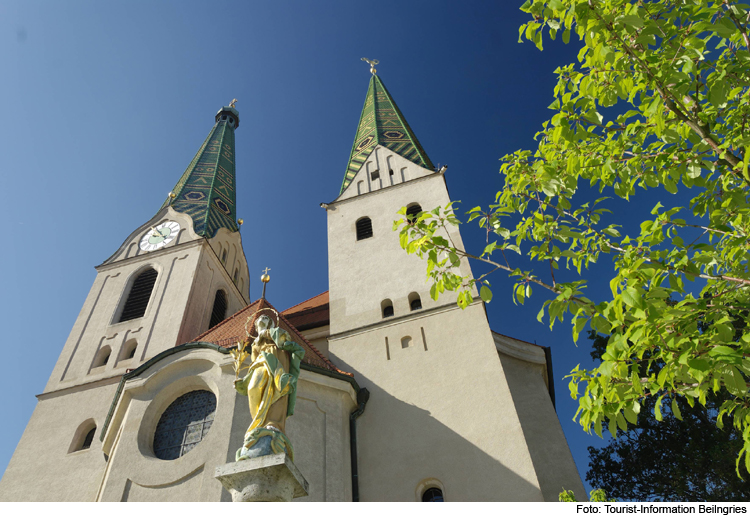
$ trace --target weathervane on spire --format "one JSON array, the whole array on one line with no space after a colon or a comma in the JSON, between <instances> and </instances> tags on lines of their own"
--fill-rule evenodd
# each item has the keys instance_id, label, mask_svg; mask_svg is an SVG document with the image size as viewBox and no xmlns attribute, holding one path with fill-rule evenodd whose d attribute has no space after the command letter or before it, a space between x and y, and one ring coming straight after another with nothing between
<instances>
[{"instance_id":1,"label":"weathervane on spire","mask_svg":"<svg viewBox=\"0 0 750 530\"><path fill-rule=\"evenodd\" d=\"M370 66L370 70L371 74L375 75L377 71L374 66L380 63L379 62L376 58L375 60L371 60L365 57L364 56L361 60L368 63Z\"/></svg>"},{"instance_id":2,"label":"weathervane on spire","mask_svg":"<svg viewBox=\"0 0 750 530\"><path fill-rule=\"evenodd\" d=\"M233 99L230 103L229 106L233 108L235 108L235 104L239 101L237 99Z\"/></svg>"}]
</instances>

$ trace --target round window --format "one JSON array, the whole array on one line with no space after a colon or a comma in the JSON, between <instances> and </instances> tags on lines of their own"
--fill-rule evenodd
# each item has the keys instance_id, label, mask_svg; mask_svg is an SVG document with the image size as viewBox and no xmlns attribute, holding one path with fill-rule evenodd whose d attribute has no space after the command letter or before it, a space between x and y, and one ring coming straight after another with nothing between
<instances>
[{"instance_id":1,"label":"round window","mask_svg":"<svg viewBox=\"0 0 750 530\"><path fill-rule=\"evenodd\" d=\"M153 444L155 456L163 460L172 460L177 459L191 450L206 436L213 422L216 406L216 397L212 392L204 390L197 390L185 394L176 399L163 413L157 425Z\"/></svg>"}]
</instances>

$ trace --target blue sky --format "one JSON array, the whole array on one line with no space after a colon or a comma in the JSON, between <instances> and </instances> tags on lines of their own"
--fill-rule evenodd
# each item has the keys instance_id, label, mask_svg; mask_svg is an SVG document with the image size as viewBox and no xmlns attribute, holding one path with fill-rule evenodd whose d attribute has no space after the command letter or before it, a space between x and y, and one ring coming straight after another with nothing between
<instances>
[{"instance_id":1,"label":"blue sky","mask_svg":"<svg viewBox=\"0 0 750 530\"><path fill-rule=\"evenodd\" d=\"M347 1L291 2L44 2L25 0L0 4L0 120L0 146L5 232L0 269L0 321L4 332L1 398L7 414L0 443L0 469L4 471L95 277L94 267L112 254L131 231L153 216L212 127L216 110L236 97L242 123L237 132L238 216L244 218L245 247L251 274L251 299L260 297L260 270L271 267L268 299L280 310L327 290L326 217L319 204L333 200L339 191L370 75L360 57L379 58L378 72L435 165L448 165L447 182L451 196L467 209L490 200L502 184L498 158L517 149L534 149L533 135L550 116L555 66L575 61L577 45L548 44L541 53L531 43L517 44L518 27L526 18L515 2L412 2L383 0L369 5ZM493 330L552 348L558 415L583 478L587 464L586 446L600 441L571 421L576 408L561 378L576 364L590 365L589 340L573 344L569 325L557 325L553 331L535 320L544 298L537 293L520 308L511 303L511 281L494 276L495 299L487 307ZM660 196L611 206L617 215L633 219L638 211L651 209ZM468 249L482 251L485 236L472 225L461 230ZM262 246L249 246L248 230L274 233ZM592 298L607 281L593 282Z\"/></svg>"}]
</instances>

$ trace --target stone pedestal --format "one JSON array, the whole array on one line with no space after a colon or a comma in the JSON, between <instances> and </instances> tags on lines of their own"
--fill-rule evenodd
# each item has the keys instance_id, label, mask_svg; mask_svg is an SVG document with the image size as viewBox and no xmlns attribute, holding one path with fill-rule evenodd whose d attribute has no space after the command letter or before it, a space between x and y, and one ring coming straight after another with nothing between
<instances>
[{"instance_id":1,"label":"stone pedestal","mask_svg":"<svg viewBox=\"0 0 750 530\"><path fill-rule=\"evenodd\" d=\"M232 495L233 502L269 502L290 501L294 498L307 496L309 489L308 483L286 453L257 457L216 467L215 476Z\"/></svg>"}]
</instances>

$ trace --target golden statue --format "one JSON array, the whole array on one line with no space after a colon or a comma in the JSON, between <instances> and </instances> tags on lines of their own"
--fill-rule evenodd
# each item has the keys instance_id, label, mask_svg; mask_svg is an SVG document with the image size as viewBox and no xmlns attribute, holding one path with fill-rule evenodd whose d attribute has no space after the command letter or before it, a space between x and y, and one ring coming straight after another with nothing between
<instances>
[{"instance_id":1,"label":"golden statue","mask_svg":"<svg viewBox=\"0 0 750 530\"><path fill-rule=\"evenodd\" d=\"M231 353L235 361L235 369L237 376L234 383L237 392L248 397L249 408L253 419L245 435L243 447L238 450L236 456L237 461L269 454L286 452L293 461L293 451L291 443L285 433L285 418L293 414L296 398L296 389L300 368L300 364L305 352L300 345L292 341L289 333L274 324L268 315L262 314L255 322L256 336L252 342L251 351L247 352L248 343L240 344ZM238 377L243 369L247 369L247 374L242 378ZM242 366L249 355L250 366Z\"/></svg>"}]
</instances>

